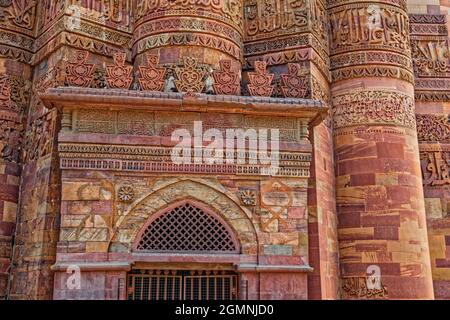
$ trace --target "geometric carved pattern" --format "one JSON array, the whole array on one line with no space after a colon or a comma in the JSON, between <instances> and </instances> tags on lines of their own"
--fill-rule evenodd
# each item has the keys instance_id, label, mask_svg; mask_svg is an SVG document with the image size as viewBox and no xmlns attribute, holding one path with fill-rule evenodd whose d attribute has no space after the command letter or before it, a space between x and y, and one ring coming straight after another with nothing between
<instances>
[{"instance_id":1,"label":"geometric carved pattern","mask_svg":"<svg viewBox=\"0 0 450 320\"><path fill-rule=\"evenodd\" d=\"M274 74L269 74L266 69L267 63L263 61L255 61L254 66L255 70L256 71L248 74L249 79L248 90L251 96L265 96L270 97L274 89L274 86L271 86L274 76Z\"/></svg>"},{"instance_id":2,"label":"geometric carved pattern","mask_svg":"<svg viewBox=\"0 0 450 320\"><path fill-rule=\"evenodd\" d=\"M221 221L188 203L185 203L167 212L160 216L146 228L138 245L137 250L165 252L236 252L237 248L230 233Z\"/></svg>"},{"instance_id":3,"label":"geometric carved pattern","mask_svg":"<svg viewBox=\"0 0 450 320\"><path fill-rule=\"evenodd\" d=\"M203 79L207 72L198 66L198 61L194 58L188 57L184 57L184 66L175 68L175 72L177 76L177 80L174 82L178 92L185 92L187 93L192 92L197 93L201 93L205 85Z\"/></svg>"},{"instance_id":4,"label":"geometric carved pattern","mask_svg":"<svg viewBox=\"0 0 450 320\"><path fill-rule=\"evenodd\" d=\"M139 79L140 86L142 90L149 91L162 91L164 86L164 79L166 72L165 68L158 68L159 60L159 56L155 55L147 54L146 57L147 66L140 66L139 69L141 77Z\"/></svg>"},{"instance_id":5,"label":"geometric carved pattern","mask_svg":"<svg viewBox=\"0 0 450 320\"><path fill-rule=\"evenodd\" d=\"M93 81L93 74L95 66L94 64L86 64L89 56L89 51L75 51L75 52L72 58L75 61L68 63L66 70L67 75L66 77L66 81L69 86L90 87Z\"/></svg>"},{"instance_id":6,"label":"geometric carved pattern","mask_svg":"<svg viewBox=\"0 0 450 320\"><path fill-rule=\"evenodd\" d=\"M125 66L126 57L126 53L117 53L113 55L114 65L108 65L106 68L107 75L106 78L109 88L118 89L129 89L132 82L132 72L133 66Z\"/></svg>"},{"instance_id":7,"label":"geometric carved pattern","mask_svg":"<svg viewBox=\"0 0 450 320\"><path fill-rule=\"evenodd\" d=\"M307 78L305 74L306 70L302 70L299 64L288 63L288 74L281 74L281 85L282 83L281 89L284 97L289 98L306 98L308 93L308 89Z\"/></svg>"},{"instance_id":8,"label":"geometric carved pattern","mask_svg":"<svg viewBox=\"0 0 450 320\"><path fill-rule=\"evenodd\" d=\"M215 82L213 86L215 93L219 95L239 95L240 90L239 79L239 73L231 71L231 60L220 60L219 62L220 66L220 70L214 72L213 75Z\"/></svg>"}]
</instances>

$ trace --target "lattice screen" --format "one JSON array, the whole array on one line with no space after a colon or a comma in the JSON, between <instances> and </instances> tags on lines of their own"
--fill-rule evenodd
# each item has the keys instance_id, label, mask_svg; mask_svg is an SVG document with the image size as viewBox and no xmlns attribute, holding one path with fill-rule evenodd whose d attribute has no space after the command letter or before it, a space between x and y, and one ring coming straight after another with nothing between
<instances>
[{"instance_id":1,"label":"lattice screen","mask_svg":"<svg viewBox=\"0 0 450 320\"><path fill-rule=\"evenodd\" d=\"M186 203L175 208L160 216L146 228L137 247L138 250L165 252L237 252L237 247L231 235L227 229L218 219L189 203Z\"/></svg>"}]
</instances>

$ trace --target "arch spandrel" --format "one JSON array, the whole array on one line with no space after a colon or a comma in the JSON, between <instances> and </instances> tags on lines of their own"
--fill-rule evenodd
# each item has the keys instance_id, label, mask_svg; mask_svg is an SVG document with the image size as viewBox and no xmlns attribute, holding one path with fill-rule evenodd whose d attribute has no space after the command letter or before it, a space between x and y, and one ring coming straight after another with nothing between
<instances>
[{"instance_id":1,"label":"arch spandrel","mask_svg":"<svg viewBox=\"0 0 450 320\"><path fill-rule=\"evenodd\" d=\"M241 254L256 253L255 247L257 246L257 234L256 225L251 221L250 214L246 212L237 203L238 199L233 199L233 195L223 192L220 187L216 188L198 181L186 180L182 180L169 185L165 185L140 198L118 221L115 227L115 231L110 243L109 252L130 252L139 233L149 220L156 215L164 211L175 203L185 201L191 201L209 209L210 211L214 212L228 225L235 235L241 247Z\"/></svg>"}]
</instances>

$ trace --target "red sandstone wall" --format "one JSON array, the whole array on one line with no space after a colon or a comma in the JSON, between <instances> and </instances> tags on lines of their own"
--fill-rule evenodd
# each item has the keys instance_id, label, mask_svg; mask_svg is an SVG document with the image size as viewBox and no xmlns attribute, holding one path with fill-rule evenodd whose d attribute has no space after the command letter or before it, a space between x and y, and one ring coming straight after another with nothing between
<instances>
[{"instance_id":1,"label":"red sandstone wall","mask_svg":"<svg viewBox=\"0 0 450 320\"><path fill-rule=\"evenodd\" d=\"M416 115L418 123L418 134L427 221L433 279L434 291L436 299L450 299L450 199L449 192L450 182L448 178L450 146L450 123L448 119L450 112L450 97L448 93L450 88L450 65L448 29L450 25L450 1L435 1L430 5L411 6L410 13L417 17L411 17L413 21L412 40L419 49L413 56L415 61L416 91ZM430 23L424 24L418 19L421 15L430 17ZM424 61L428 62L425 68L420 62Z\"/></svg>"},{"instance_id":2,"label":"red sandstone wall","mask_svg":"<svg viewBox=\"0 0 450 320\"><path fill-rule=\"evenodd\" d=\"M16 225L17 213L17 206L19 198L19 188L21 172L21 149L20 145L22 141L23 135L24 123L27 121L25 116L28 108L31 71L30 67L24 63L13 59L9 59L0 55L0 300L6 296L8 284L8 277L11 267L10 262L12 254L12 245L13 237ZM0 24L0 33L7 32L2 29Z\"/></svg>"},{"instance_id":3,"label":"red sandstone wall","mask_svg":"<svg viewBox=\"0 0 450 320\"><path fill-rule=\"evenodd\" d=\"M41 77L51 67L54 59L50 58L45 68L35 68L32 89L33 95L27 117L27 133L23 142L21 187L20 192L20 206L18 210L18 222L15 234L14 253L12 258L13 264L11 275L10 299L48 299L52 296L53 288L53 272L49 269L55 262L56 246L60 221L59 211L60 185L58 158L55 141L57 129L60 121L57 112L49 110L43 106L37 95L42 84ZM57 79L50 79L51 82Z\"/></svg>"},{"instance_id":4,"label":"red sandstone wall","mask_svg":"<svg viewBox=\"0 0 450 320\"><path fill-rule=\"evenodd\" d=\"M337 228L337 222L335 196L335 188L334 163L332 137L332 130L326 125L331 125L328 118L325 123L314 129L313 138L314 151L310 182L308 193L309 233L309 248L310 264L314 269L313 273L308 276L308 285L309 299L335 299L339 298L339 280L338 257Z\"/></svg>"},{"instance_id":5,"label":"red sandstone wall","mask_svg":"<svg viewBox=\"0 0 450 320\"><path fill-rule=\"evenodd\" d=\"M332 70L332 95L336 176L336 198L338 214L338 234L342 297L348 299L433 299L433 293L426 224L414 114L414 92L413 77L409 52L408 19L404 2L388 0L373 1L369 3L356 0L329 2L329 11L332 41L330 55ZM380 277L378 290L368 288L366 280L371 268L378 268Z\"/></svg>"}]
</instances>

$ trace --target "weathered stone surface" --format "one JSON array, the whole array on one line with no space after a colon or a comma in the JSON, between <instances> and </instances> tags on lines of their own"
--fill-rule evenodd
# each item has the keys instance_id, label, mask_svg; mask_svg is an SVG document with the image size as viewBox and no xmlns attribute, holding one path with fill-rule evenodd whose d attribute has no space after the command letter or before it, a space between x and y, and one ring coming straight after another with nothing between
<instances>
[{"instance_id":1,"label":"weathered stone surface","mask_svg":"<svg viewBox=\"0 0 450 320\"><path fill-rule=\"evenodd\" d=\"M10 279L9 299L127 299L127 267L117 267L122 263L145 268L160 263L171 269L211 267L226 270L232 263L239 274L239 298L260 299L385 299L450 298L450 135L449 108L450 94L448 1L288 1L161 1L157 6L148 1L75 1L80 15L76 28L67 24L68 14L60 15L63 1L9 1L0 3L0 109L0 299L5 298ZM262 174L267 164L206 163L197 152L191 163L175 164L170 154L177 143L170 138L176 129L187 130L192 136L195 121L202 121L202 134L213 131L225 134L228 129L279 130L279 170L271 176ZM150 253L139 249L148 229L186 202L200 215L186 219L193 235L206 223L199 216L213 219L215 228L200 230L210 235L210 244L228 238L232 256L215 251L199 256L191 251ZM68 290L66 270L53 270L50 266L68 263L99 263L93 270L82 271L82 290ZM380 290L365 287L371 265L381 268ZM183 227L177 220L178 226L153 232L162 241L175 238ZM262 271L268 265L282 265L287 270ZM240 265L259 264L252 270L240 271ZM313 267L310 273L292 269ZM206 141L191 143L206 146Z\"/></svg>"}]
</instances>

